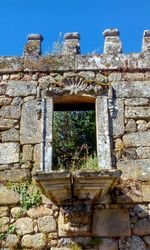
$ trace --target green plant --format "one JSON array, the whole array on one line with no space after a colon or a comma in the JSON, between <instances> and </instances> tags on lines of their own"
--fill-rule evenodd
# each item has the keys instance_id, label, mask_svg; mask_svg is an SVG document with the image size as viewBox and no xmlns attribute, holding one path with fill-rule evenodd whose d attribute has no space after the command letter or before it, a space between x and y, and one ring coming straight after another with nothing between
<instances>
[{"instance_id":1,"label":"green plant","mask_svg":"<svg viewBox=\"0 0 150 250\"><path fill-rule=\"evenodd\" d=\"M95 155L94 157L90 156L89 156L87 160L88 161L84 161L86 162L84 163L80 166L80 170L83 171L87 170L94 171L99 171L100 169L98 165L98 159Z\"/></svg>"},{"instance_id":2,"label":"green plant","mask_svg":"<svg viewBox=\"0 0 150 250\"><path fill-rule=\"evenodd\" d=\"M69 245L70 250L82 250L81 246L80 245L76 243L73 243Z\"/></svg>"},{"instance_id":3,"label":"green plant","mask_svg":"<svg viewBox=\"0 0 150 250\"><path fill-rule=\"evenodd\" d=\"M101 243L101 239L97 236L93 237L92 237L89 242L89 245L92 247L97 246Z\"/></svg>"},{"instance_id":4,"label":"green plant","mask_svg":"<svg viewBox=\"0 0 150 250\"><path fill-rule=\"evenodd\" d=\"M28 209L34 206L38 206L41 202L42 199L41 194L39 191L40 190L34 191L36 192L31 192L29 189L30 183L28 182L24 183L18 184L12 184L10 188L12 189L19 194L20 198L21 206L23 211Z\"/></svg>"},{"instance_id":5,"label":"green plant","mask_svg":"<svg viewBox=\"0 0 150 250\"><path fill-rule=\"evenodd\" d=\"M6 232L2 233L0 233L0 240L4 240L6 237L7 236L10 234L11 234L15 233L16 229L16 225L14 224L10 224Z\"/></svg>"},{"instance_id":6,"label":"green plant","mask_svg":"<svg viewBox=\"0 0 150 250\"><path fill-rule=\"evenodd\" d=\"M16 229L16 225L14 224L10 224L7 231L7 234L11 234L15 233Z\"/></svg>"},{"instance_id":7,"label":"green plant","mask_svg":"<svg viewBox=\"0 0 150 250\"><path fill-rule=\"evenodd\" d=\"M95 116L95 112L90 110L84 111L78 111L74 111L54 112L53 135L53 160L54 166L58 169L63 168L67 170L73 169L78 171L82 165L89 159L94 157L96 153L96 129Z\"/></svg>"},{"instance_id":8,"label":"green plant","mask_svg":"<svg viewBox=\"0 0 150 250\"><path fill-rule=\"evenodd\" d=\"M0 233L0 240L4 240L6 235L5 233Z\"/></svg>"}]
</instances>

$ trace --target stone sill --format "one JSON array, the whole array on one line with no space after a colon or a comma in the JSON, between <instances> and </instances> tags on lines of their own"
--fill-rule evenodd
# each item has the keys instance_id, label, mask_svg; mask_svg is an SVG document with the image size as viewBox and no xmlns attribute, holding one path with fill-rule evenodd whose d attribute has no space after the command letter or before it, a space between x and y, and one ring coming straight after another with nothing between
<instances>
[{"instance_id":1,"label":"stone sill","mask_svg":"<svg viewBox=\"0 0 150 250\"><path fill-rule=\"evenodd\" d=\"M101 199L108 191L114 188L121 175L121 171L117 170L102 170L98 172L89 172L91 171L84 172L80 172L72 173L65 171L61 172L57 171L49 172L50 173L40 171L36 173L33 177L37 184L45 195L56 204L59 204L67 200L75 199L80 200L91 200L93 201L97 199Z\"/></svg>"}]
</instances>

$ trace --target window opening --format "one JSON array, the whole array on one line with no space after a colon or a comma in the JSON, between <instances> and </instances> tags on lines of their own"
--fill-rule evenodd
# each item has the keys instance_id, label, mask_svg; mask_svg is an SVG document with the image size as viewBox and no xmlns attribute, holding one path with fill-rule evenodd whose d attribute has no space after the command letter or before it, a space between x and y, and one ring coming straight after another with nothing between
<instances>
[{"instance_id":1,"label":"window opening","mask_svg":"<svg viewBox=\"0 0 150 250\"><path fill-rule=\"evenodd\" d=\"M95 103L91 102L92 103L88 103L82 102L84 103L66 103L60 104L58 103L54 104L53 130L53 169L60 169L73 170L93 168L98 168L97 156L96 151L96 130L95 107Z\"/></svg>"}]
</instances>

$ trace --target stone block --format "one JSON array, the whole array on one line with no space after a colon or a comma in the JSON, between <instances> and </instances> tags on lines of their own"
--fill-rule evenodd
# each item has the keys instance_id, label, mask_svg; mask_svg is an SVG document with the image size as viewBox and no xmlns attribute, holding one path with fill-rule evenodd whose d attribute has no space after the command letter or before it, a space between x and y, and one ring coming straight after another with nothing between
<instances>
[{"instance_id":1,"label":"stone block","mask_svg":"<svg viewBox=\"0 0 150 250\"><path fill-rule=\"evenodd\" d=\"M6 91L6 95L14 97L17 96L22 96L24 97L30 95L36 95L36 93L37 81L22 81L10 80L9 79L8 84Z\"/></svg>"},{"instance_id":2,"label":"stone block","mask_svg":"<svg viewBox=\"0 0 150 250\"><path fill-rule=\"evenodd\" d=\"M27 169L17 169L13 168L8 170L2 171L0 171L0 180L3 182L18 182L25 181L30 178L30 171Z\"/></svg>"},{"instance_id":3,"label":"stone block","mask_svg":"<svg viewBox=\"0 0 150 250\"><path fill-rule=\"evenodd\" d=\"M143 219L138 220L133 228L133 234L140 236L149 235L150 235L150 222L147 218L143 218Z\"/></svg>"},{"instance_id":4,"label":"stone block","mask_svg":"<svg viewBox=\"0 0 150 250\"><path fill-rule=\"evenodd\" d=\"M49 215L37 219L38 227L39 231L45 233L53 232L57 230L56 223L55 219L51 216L47 216Z\"/></svg>"},{"instance_id":5,"label":"stone block","mask_svg":"<svg viewBox=\"0 0 150 250\"><path fill-rule=\"evenodd\" d=\"M147 98L129 98L131 99L126 99L125 101L125 105L130 106L135 106L133 107L137 106L141 106L148 105L149 101L149 99Z\"/></svg>"},{"instance_id":6,"label":"stone block","mask_svg":"<svg viewBox=\"0 0 150 250\"><path fill-rule=\"evenodd\" d=\"M5 232L7 231L9 222L9 220L10 222L9 217L3 217L1 218L0 219L0 233Z\"/></svg>"},{"instance_id":7,"label":"stone block","mask_svg":"<svg viewBox=\"0 0 150 250\"><path fill-rule=\"evenodd\" d=\"M120 82L118 81L119 82L115 82L111 85L113 86L116 97L121 98L139 98L137 97L144 98L149 98L150 88L150 86L149 81L134 81L129 83L125 81Z\"/></svg>"},{"instance_id":8,"label":"stone block","mask_svg":"<svg viewBox=\"0 0 150 250\"><path fill-rule=\"evenodd\" d=\"M17 129L13 128L11 128L11 129L1 133L2 137L2 142L19 142L19 131Z\"/></svg>"},{"instance_id":9,"label":"stone block","mask_svg":"<svg viewBox=\"0 0 150 250\"><path fill-rule=\"evenodd\" d=\"M142 184L142 188L143 200L145 202L150 202L150 183L148 182L149 183L144 182L146 183L143 182Z\"/></svg>"},{"instance_id":10,"label":"stone block","mask_svg":"<svg viewBox=\"0 0 150 250\"><path fill-rule=\"evenodd\" d=\"M37 109L37 102L36 100L32 100L23 104L22 111L21 121L20 134L20 140L21 144L32 144L39 143L41 139L41 122L38 118Z\"/></svg>"},{"instance_id":11,"label":"stone block","mask_svg":"<svg viewBox=\"0 0 150 250\"><path fill-rule=\"evenodd\" d=\"M22 150L23 150L22 159L24 161L32 161L33 159L33 146L31 145L23 145Z\"/></svg>"},{"instance_id":12,"label":"stone block","mask_svg":"<svg viewBox=\"0 0 150 250\"><path fill-rule=\"evenodd\" d=\"M24 61L24 71L32 71L32 72L36 71L46 72L46 74L49 70L49 72L60 71L69 71L74 70L75 61L75 57L71 55L54 55L52 56L40 56L38 59L38 61L33 61L26 59Z\"/></svg>"},{"instance_id":13,"label":"stone block","mask_svg":"<svg viewBox=\"0 0 150 250\"><path fill-rule=\"evenodd\" d=\"M4 97L0 97L0 106L10 105L9 104L11 103L12 99L13 98L2 96Z\"/></svg>"},{"instance_id":14,"label":"stone block","mask_svg":"<svg viewBox=\"0 0 150 250\"><path fill-rule=\"evenodd\" d=\"M121 99L116 99L114 105L114 116L112 120L113 126L113 135L115 138L119 137L123 135L125 130L124 121L124 101Z\"/></svg>"},{"instance_id":15,"label":"stone block","mask_svg":"<svg viewBox=\"0 0 150 250\"><path fill-rule=\"evenodd\" d=\"M61 208L58 220L58 231L59 237L65 237L70 236L68 237L75 236L79 237L82 236L89 236L90 234L91 216L91 206L87 205L82 205L84 206L78 205L72 205L70 206L63 206L63 208Z\"/></svg>"},{"instance_id":16,"label":"stone block","mask_svg":"<svg viewBox=\"0 0 150 250\"><path fill-rule=\"evenodd\" d=\"M54 78L51 76L45 76L40 78L39 79L39 86L42 87L46 87L44 88L48 87L53 86L51 85L56 84L55 78Z\"/></svg>"},{"instance_id":17,"label":"stone block","mask_svg":"<svg viewBox=\"0 0 150 250\"><path fill-rule=\"evenodd\" d=\"M36 219L44 216L51 215L52 215L53 212L54 211L49 208L43 206L39 206L36 208L30 208L27 212L28 216L34 219Z\"/></svg>"},{"instance_id":18,"label":"stone block","mask_svg":"<svg viewBox=\"0 0 150 250\"><path fill-rule=\"evenodd\" d=\"M93 54L95 55L76 55L75 58L75 70L92 70L109 69L107 68L115 69L123 67L125 63L125 59L124 55L120 54L115 57L112 55L107 55L101 54L103 55L99 55Z\"/></svg>"},{"instance_id":19,"label":"stone block","mask_svg":"<svg viewBox=\"0 0 150 250\"><path fill-rule=\"evenodd\" d=\"M122 237L119 241L119 249L122 250L147 250L147 249L143 241L140 237L136 236L131 236L133 237Z\"/></svg>"},{"instance_id":20,"label":"stone block","mask_svg":"<svg viewBox=\"0 0 150 250\"><path fill-rule=\"evenodd\" d=\"M23 69L23 59L24 58L15 56L11 57L6 56L4 57L0 57L0 72L5 73L3 72L7 73L5 72L9 73L11 72L22 71Z\"/></svg>"},{"instance_id":21,"label":"stone block","mask_svg":"<svg viewBox=\"0 0 150 250\"><path fill-rule=\"evenodd\" d=\"M10 119L19 119L21 115L21 110L20 106L3 106L0 111L0 114L1 118Z\"/></svg>"},{"instance_id":22,"label":"stone block","mask_svg":"<svg viewBox=\"0 0 150 250\"><path fill-rule=\"evenodd\" d=\"M7 247L2 249L8 249L6 250L10 249L14 249L17 248L18 245L20 241L18 236L14 234L7 234L7 235L4 241L3 242L3 247Z\"/></svg>"},{"instance_id":23,"label":"stone block","mask_svg":"<svg viewBox=\"0 0 150 250\"><path fill-rule=\"evenodd\" d=\"M19 158L20 148L19 143L15 143L9 142L11 143L0 143L0 164L6 164L15 163L19 162Z\"/></svg>"},{"instance_id":24,"label":"stone block","mask_svg":"<svg viewBox=\"0 0 150 250\"><path fill-rule=\"evenodd\" d=\"M1 206L0 209L0 217L7 217L9 212L9 208L5 206Z\"/></svg>"},{"instance_id":25,"label":"stone block","mask_svg":"<svg viewBox=\"0 0 150 250\"><path fill-rule=\"evenodd\" d=\"M94 212L93 217L92 234L95 236L114 237L123 236L130 236L131 234L130 225L129 214L128 210L124 209L97 209Z\"/></svg>"},{"instance_id":26,"label":"stone block","mask_svg":"<svg viewBox=\"0 0 150 250\"><path fill-rule=\"evenodd\" d=\"M136 132L136 124L135 120L131 119L129 119L126 125L126 131L129 132Z\"/></svg>"},{"instance_id":27,"label":"stone block","mask_svg":"<svg viewBox=\"0 0 150 250\"><path fill-rule=\"evenodd\" d=\"M4 206L7 205L17 204L19 201L19 197L18 193L17 193L10 189L5 188L7 187L1 186L0 187L0 205Z\"/></svg>"},{"instance_id":28,"label":"stone block","mask_svg":"<svg viewBox=\"0 0 150 250\"><path fill-rule=\"evenodd\" d=\"M15 224L17 232L19 235L23 235L33 233L34 229L33 231L33 222L31 218L25 217L24 218L20 218L16 220Z\"/></svg>"},{"instance_id":29,"label":"stone block","mask_svg":"<svg viewBox=\"0 0 150 250\"><path fill-rule=\"evenodd\" d=\"M107 249L112 250L118 250L118 245L117 241L109 238L104 238L102 239L101 240L99 246L99 250L109 250Z\"/></svg>"},{"instance_id":30,"label":"stone block","mask_svg":"<svg viewBox=\"0 0 150 250\"><path fill-rule=\"evenodd\" d=\"M121 170L122 172L122 178L125 179L133 179L146 180L150 178L150 159L141 159L143 160L137 159L139 160L119 160L117 163L117 169Z\"/></svg>"},{"instance_id":31,"label":"stone block","mask_svg":"<svg viewBox=\"0 0 150 250\"><path fill-rule=\"evenodd\" d=\"M150 131L141 131L139 132L132 133L128 134L125 134L123 137L123 141L126 147L135 147L146 146L150 146Z\"/></svg>"},{"instance_id":32,"label":"stone block","mask_svg":"<svg viewBox=\"0 0 150 250\"><path fill-rule=\"evenodd\" d=\"M146 119L150 118L150 107L126 107L125 110L125 117L127 118L142 119Z\"/></svg>"},{"instance_id":33,"label":"stone block","mask_svg":"<svg viewBox=\"0 0 150 250\"><path fill-rule=\"evenodd\" d=\"M136 151L139 158L143 159L147 159L150 158L150 147L138 147Z\"/></svg>"},{"instance_id":34,"label":"stone block","mask_svg":"<svg viewBox=\"0 0 150 250\"><path fill-rule=\"evenodd\" d=\"M43 233L36 233L38 234L31 235L27 235L23 236L22 240L21 241L23 247L34 249L44 249L44 247L45 247L47 243L47 239L45 234Z\"/></svg>"},{"instance_id":35,"label":"stone block","mask_svg":"<svg viewBox=\"0 0 150 250\"><path fill-rule=\"evenodd\" d=\"M150 236L145 236L143 239L145 243L149 248L150 246Z\"/></svg>"},{"instance_id":36,"label":"stone block","mask_svg":"<svg viewBox=\"0 0 150 250\"><path fill-rule=\"evenodd\" d=\"M23 216L24 213L23 212L22 207L13 207L11 210L11 214L13 218L18 219L18 218Z\"/></svg>"},{"instance_id":37,"label":"stone block","mask_svg":"<svg viewBox=\"0 0 150 250\"><path fill-rule=\"evenodd\" d=\"M0 131L6 130L11 128L14 127L18 127L18 121L13 119L14 120L10 119L2 119L1 117L0 122Z\"/></svg>"}]
</instances>

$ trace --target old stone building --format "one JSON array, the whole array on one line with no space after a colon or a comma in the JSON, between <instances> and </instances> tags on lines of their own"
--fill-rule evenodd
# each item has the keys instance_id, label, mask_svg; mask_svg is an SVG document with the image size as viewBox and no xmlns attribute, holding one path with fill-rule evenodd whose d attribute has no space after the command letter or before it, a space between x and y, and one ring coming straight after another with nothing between
<instances>
[{"instance_id":1,"label":"old stone building","mask_svg":"<svg viewBox=\"0 0 150 250\"><path fill-rule=\"evenodd\" d=\"M64 38L61 54L41 56L41 45L42 39L41 35L29 35L23 57L0 57L0 205L0 249L6 250L15 249L74 250L84 249L95 250L150 250L150 115L150 31L144 31L141 53L123 54L118 29L104 30L105 41L103 54L80 55L80 37L78 33L67 33ZM62 107L90 105L95 111L96 120L97 152L99 171L70 172L66 171L54 171L52 158L53 150L53 111Z\"/></svg>"}]
</instances>

